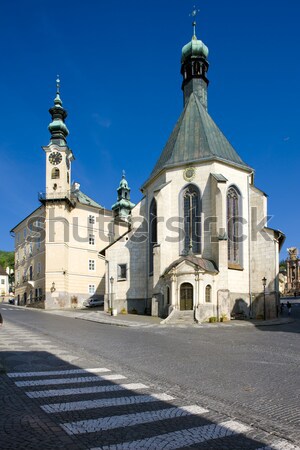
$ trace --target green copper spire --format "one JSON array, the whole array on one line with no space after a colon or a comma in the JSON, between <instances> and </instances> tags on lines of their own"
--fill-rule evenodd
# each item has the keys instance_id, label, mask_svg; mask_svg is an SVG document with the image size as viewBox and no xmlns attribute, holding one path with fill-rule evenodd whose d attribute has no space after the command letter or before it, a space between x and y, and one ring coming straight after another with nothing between
<instances>
[{"instance_id":1,"label":"green copper spire","mask_svg":"<svg viewBox=\"0 0 300 450\"><path fill-rule=\"evenodd\" d=\"M207 59L209 52L208 48L202 41L197 39L196 34L196 22L194 19L192 24L193 28L193 33L191 41L182 48L181 67L181 73L183 77L182 89L184 93L184 104L186 104L192 92L198 95L203 106L207 109L207 87L209 82L206 76L209 65ZM195 7L190 15L195 19L195 18L199 11Z\"/></svg>"},{"instance_id":2,"label":"green copper spire","mask_svg":"<svg viewBox=\"0 0 300 450\"><path fill-rule=\"evenodd\" d=\"M130 201L130 190L131 190L126 179L125 171L123 170L122 174L122 178L120 182L119 186L117 190L118 196L117 202L112 206L112 210L114 211L115 215L115 217L119 219L124 221L128 221L129 215L130 217L131 209L136 205L131 202Z\"/></svg>"},{"instance_id":3,"label":"green copper spire","mask_svg":"<svg viewBox=\"0 0 300 450\"><path fill-rule=\"evenodd\" d=\"M56 96L54 100L54 106L49 109L52 118L52 122L49 124L48 128L51 134L51 142L56 144L62 146L66 145L66 139L69 133L68 129L65 123L65 120L67 116L67 111L63 107L62 101L60 97L60 81L59 76L57 76L56 83Z\"/></svg>"}]
</instances>

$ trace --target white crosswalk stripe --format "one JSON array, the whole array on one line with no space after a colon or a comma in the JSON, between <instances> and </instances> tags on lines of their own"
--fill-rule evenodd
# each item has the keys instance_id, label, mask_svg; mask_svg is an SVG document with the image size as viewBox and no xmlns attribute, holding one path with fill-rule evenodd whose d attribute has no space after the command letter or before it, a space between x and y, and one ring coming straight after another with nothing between
<instances>
[{"instance_id":1,"label":"white crosswalk stripe","mask_svg":"<svg viewBox=\"0 0 300 450\"><path fill-rule=\"evenodd\" d=\"M142 389L149 389L146 385L139 383L130 383L128 384L112 385L100 386L96 386L80 388L51 390L41 391L32 391L26 392L26 395L31 398L41 398L61 396L75 395L90 394L103 393L119 391L129 389L133 390Z\"/></svg>"},{"instance_id":2,"label":"white crosswalk stripe","mask_svg":"<svg viewBox=\"0 0 300 450\"><path fill-rule=\"evenodd\" d=\"M126 377L122 375L115 374L106 375L89 377L68 378L56 379L44 379L38 380L20 381L16 381L15 384L19 387L23 387L49 385L72 384L92 382L98 382L110 380L114 380L125 379Z\"/></svg>"},{"instance_id":3,"label":"white crosswalk stripe","mask_svg":"<svg viewBox=\"0 0 300 450\"><path fill-rule=\"evenodd\" d=\"M152 402L159 401L167 401L174 400L174 397L170 396L166 394L153 394L151 395L145 395L124 397L120 397L104 399L91 400L85 401L81 401L62 403L43 405L41 407L45 412L50 413L54 413L70 411L75 411L108 407L111 406L119 406L139 404Z\"/></svg>"},{"instance_id":4,"label":"white crosswalk stripe","mask_svg":"<svg viewBox=\"0 0 300 450\"><path fill-rule=\"evenodd\" d=\"M191 415L201 415L208 412L208 410L194 405L186 407L173 407L156 411L147 411L140 413L131 414L101 418L90 420L79 421L70 423L65 423L61 425L69 435L91 432L95 432L129 426L154 422L162 420Z\"/></svg>"},{"instance_id":5,"label":"white crosswalk stripe","mask_svg":"<svg viewBox=\"0 0 300 450\"><path fill-rule=\"evenodd\" d=\"M167 450L176 449L196 444L210 440L231 436L235 434L244 433L251 429L247 426L235 421L227 421L229 422L224 422L217 425L207 425L168 433L150 438L143 439L115 445L96 447L91 450L146 450L144 449Z\"/></svg>"},{"instance_id":6,"label":"white crosswalk stripe","mask_svg":"<svg viewBox=\"0 0 300 450\"><path fill-rule=\"evenodd\" d=\"M49 376L64 375L82 374L89 373L103 373L110 372L110 369L104 368L88 368L86 369L73 369L65 370L51 371L29 372L11 372L7 373L7 376L11 378L17 378L23 377L21 378L30 377Z\"/></svg>"},{"instance_id":7,"label":"white crosswalk stripe","mask_svg":"<svg viewBox=\"0 0 300 450\"><path fill-rule=\"evenodd\" d=\"M263 447L261 447L255 450L300 450L300 447L294 445L286 441L280 440L273 442L271 445Z\"/></svg>"}]
</instances>

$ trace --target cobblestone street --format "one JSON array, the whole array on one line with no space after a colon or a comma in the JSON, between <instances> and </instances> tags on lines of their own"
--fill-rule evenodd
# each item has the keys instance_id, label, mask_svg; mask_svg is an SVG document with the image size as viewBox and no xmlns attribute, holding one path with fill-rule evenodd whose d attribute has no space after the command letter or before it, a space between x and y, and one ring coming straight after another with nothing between
<instances>
[{"instance_id":1,"label":"cobblestone street","mask_svg":"<svg viewBox=\"0 0 300 450\"><path fill-rule=\"evenodd\" d=\"M278 410L274 412L274 399L261 398L260 405L252 397L260 387L254 382L249 384L245 374L245 397L222 403L218 391L226 389L227 380L223 371L224 382L219 385L209 384L205 395L189 387L189 371L195 371L194 365L186 366L186 391L178 384L166 383L165 376L161 376L160 357L156 355L156 377L138 368L147 364L142 353L137 360L138 347L134 347L133 341L137 338L137 330L122 329L95 323L33 312L12 307L3 307L2 314L6 319L1 331L1 398L3 407L1 413L1 449L50 449L54 448L85 449L174 449L182 448L221 449L300 450L297 446L299 433L294 425L299 419L299 413L297 393L291 397L287 408L283 392L278 392ZM115 344L110 347L108 341L92 356L88 343L95 334L98 326L99 335L115 342L114 332L129 333L127 345L133 351L132 362L127 354L127 366L117 357L118 351L110 361L106 346L111 352ZM185 333L187 343L192 345L195 331L177 330L166 327L142 327L143 339L166 336L170 333L177 344ZM222 333L226 341L232 328L207 328L206 341L201 343L209 349L214 339L211 332L217 337ZM257 407L266 418L263 424L252 418ZM284 415L294 433L288 436L281 419ZM250 399L248 405L244 403L245 414L237 414L246 398ZM59 335L67 329L69 338L62 342ZM268 363L268 357L257 362L258 367ZM204 369L198 366L198 377L204 376ZM76 333L81 334L81 346L77 338ZM249 328L237 327L240 333ZM226 361L220 361L220 366L226 367ZM296 324L289 324L292 333ZM166 350L162 342L161 355ZM277 362L270 366L275 371ZM285 367L287 376L290 368ZM249 339L248 331L244 336ZM202 342L205 336L201 333ZM240 377L242 372L237 368ZM284 333L280 327L279 333ZM298 338L297 334L290 335Z\"/></svg>"}]
</instances>

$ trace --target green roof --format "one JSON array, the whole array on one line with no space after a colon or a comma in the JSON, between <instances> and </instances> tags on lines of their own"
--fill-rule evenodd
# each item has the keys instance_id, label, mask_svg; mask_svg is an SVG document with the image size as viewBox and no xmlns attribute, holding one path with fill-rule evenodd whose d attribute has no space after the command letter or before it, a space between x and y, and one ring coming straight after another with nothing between
<instances>
[{"instance_id":1,"label":"green roof","mask_svg":"<svg viewBox=\"0 0 300 450\"><path fill-rule=\"evenodd\" d=\"M218 270L214 262L210 260L203 258L197 257L193 255L186 255L188 256L183 256L178 259L166 268L164 274L165 274L169 273L172 268L176 267L184 261L190 262L191 263L199 269L213 274L217 274Z\"/></svg>"},{"instance_id":2,"label":"green roof","mask_svg":"<svg viewBox=\"0 0 300 450\"><path fill-rule=\"evenodd\" d=\"M156 175L164 169L187 164L215 160L232 164L248 171L253 170L240 157L210 116L196 94L192 93L189 98L183 111L147 182L146 184Z\"/></svg>"},{"instance_id":3,"label":"green roof","mask_svg":"<svg viewBox=\"0 0 300 450\"><path fill-rule=\"evenodd\" d=\"M72 195L76 198L78 202L84 205L92 206L98 208L103 209L103 206L93 200L81 191L79 190L74 190L72 193Z\"/></svg>"}]
</instances>

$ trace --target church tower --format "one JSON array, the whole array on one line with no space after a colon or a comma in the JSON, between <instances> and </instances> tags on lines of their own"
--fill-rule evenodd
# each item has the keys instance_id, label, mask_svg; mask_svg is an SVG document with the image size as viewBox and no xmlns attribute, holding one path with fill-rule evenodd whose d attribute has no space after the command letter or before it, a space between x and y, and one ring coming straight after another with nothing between
<instances>
[{"instance_id":1,"label":"church tower","mask_svg":"<svg viewBox=\"0 0 300 450\"><path fill-rule=\"evenodd\" d=\"M69 133L65 120L67 116L67 112L63 107L62 101L60 97L60 81L58 77L56 81L57 85L56 96L54 100L54 106L49 109L52 119L52 120L48 127L51 135L49 144L43 148L46 155L46 191L40 200L43 201L65 200L71 202L71 161L75 159L70 148L68 147L66 139Z\"/></svg>"},{"instance_id":2,"label":"church tower","mask_svg":"<svg viewBox=\"0 0 300 450\"><path fill-rule=\"evenodd\" d=\"M117 192L118 196L117 201L112 207L113 213L114 211L115 218L124 221L128 221L132 209L135 205L130 200L130 188L126 179L125 171L123 171L122 178L118 187Z\"/></svg>"},{"instance_id":3,"label":"church tower","mask_svg":"<svg viewBox=\"0 0 300 450\"><path fill-rule=\"evenodd\" d=\"M206 75L209 67L207 59L209 52L208 48L202 41L197 39L196 34L196 20L193 23L193 34L191 42L187 43L182 49L181 68L181 73L183 77L182 88L184 95L184 104L185 106L192 92L198 95L203 106L207 111L207 88L209 82ZM197 12L193 11L192 15L195 16Z\"/></svg>"}]
</instances>

